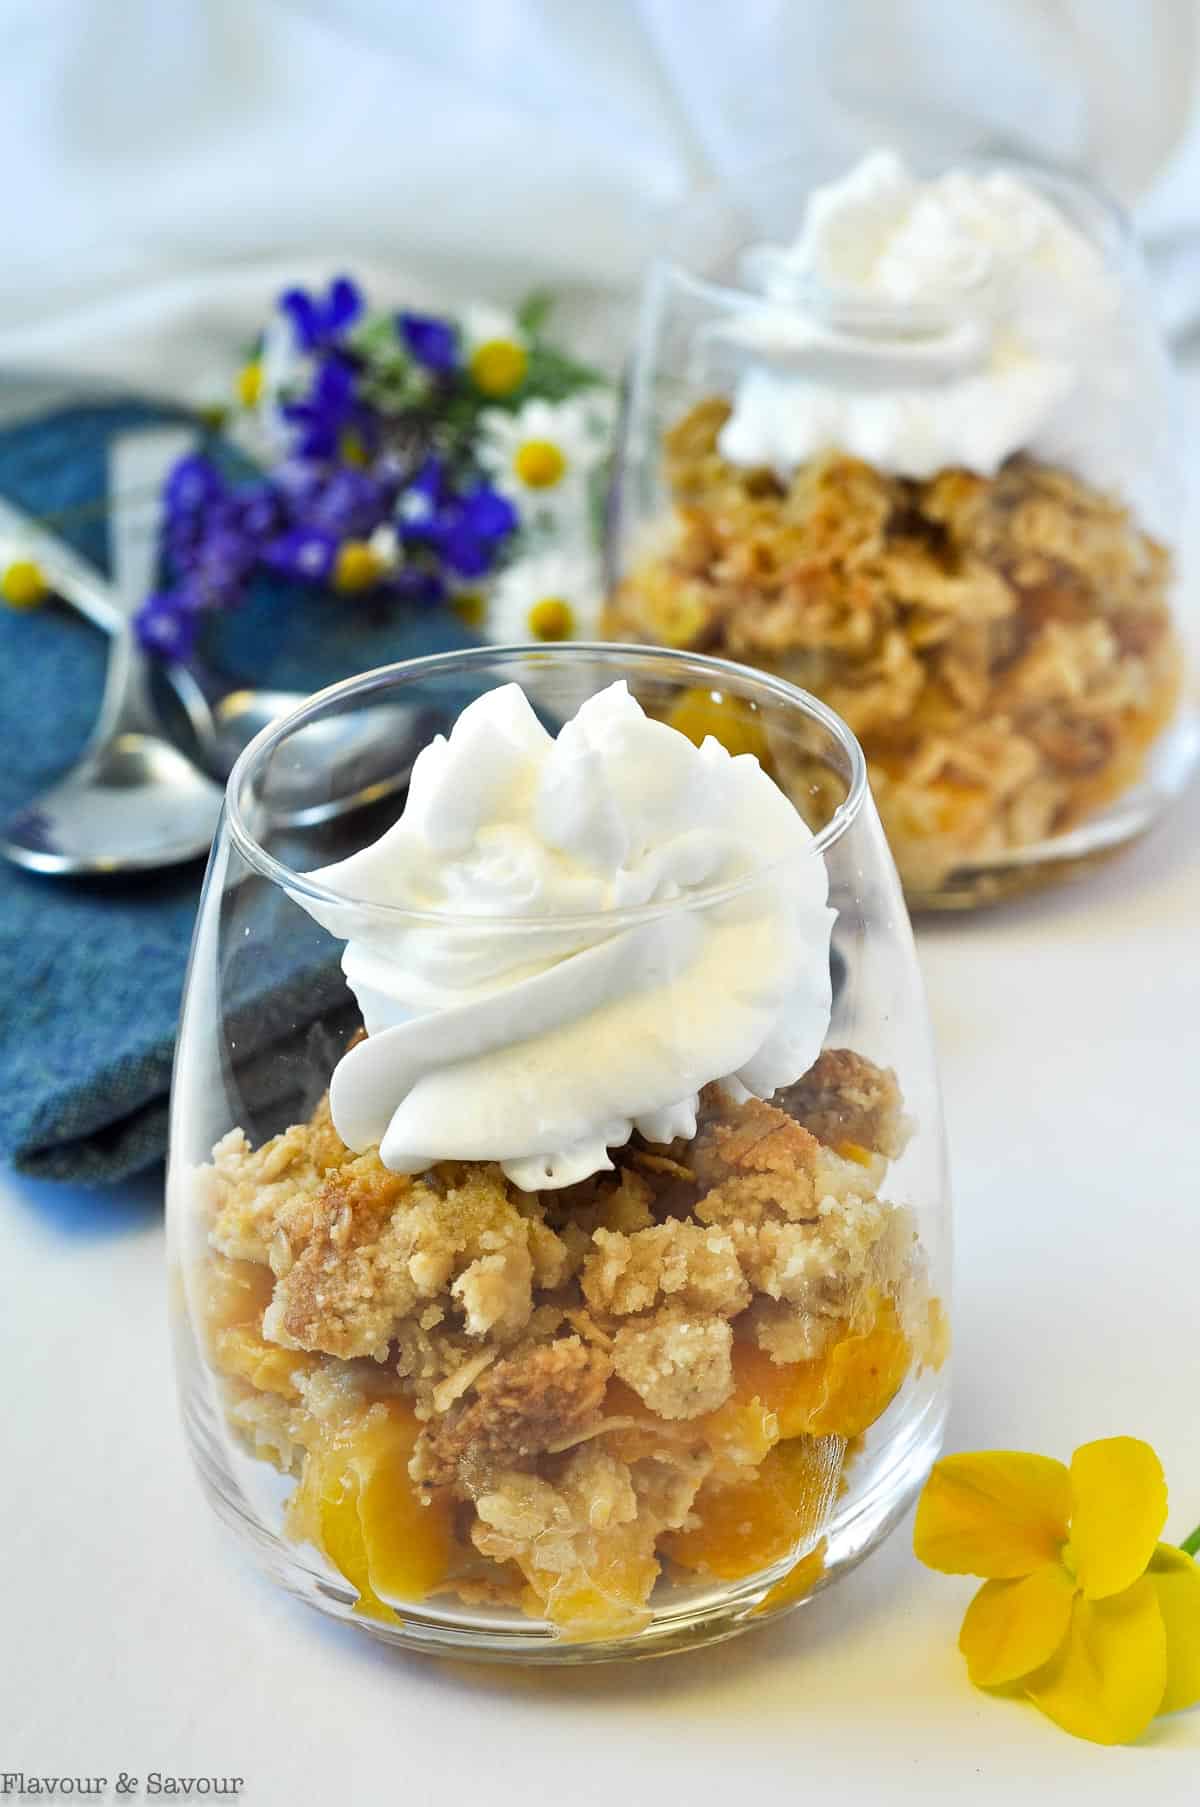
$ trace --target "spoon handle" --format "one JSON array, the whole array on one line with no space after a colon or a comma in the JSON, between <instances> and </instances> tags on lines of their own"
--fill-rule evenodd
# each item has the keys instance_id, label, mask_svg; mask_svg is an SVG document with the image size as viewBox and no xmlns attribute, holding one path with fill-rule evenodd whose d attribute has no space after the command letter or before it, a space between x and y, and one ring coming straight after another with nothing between
<instances>
[{"instance_id":1,"label":"spoon handle","mask_svg":"<svg viewBox=\"0 0 1200 1807\"><path fill-rule=\"evenodd\" d=\"M159 733L159 720L150 695L151 661L137 639L131 620L152 590L157 576L162 482L168 471L195 443L195 434L185 427L122 434L110 443L108 458L109 528L113 580L111 596L119 618L112 634L104 694L92 742L96 746L124 733Z\"/></svg>"},{"instance_id":2,"label":"spoon handle","mask_svg":"<svg viewBox=\"0 0 1200 1807\"><path fill-rule=\"evenodd\" d=\"M5 542L5 558L28 558L37 564L51 590L106 632L111 633L120 625L122 615L112 588L98 570L34 518L12 504L0 498L0 532Z\"/></svg>"}]
</instances>

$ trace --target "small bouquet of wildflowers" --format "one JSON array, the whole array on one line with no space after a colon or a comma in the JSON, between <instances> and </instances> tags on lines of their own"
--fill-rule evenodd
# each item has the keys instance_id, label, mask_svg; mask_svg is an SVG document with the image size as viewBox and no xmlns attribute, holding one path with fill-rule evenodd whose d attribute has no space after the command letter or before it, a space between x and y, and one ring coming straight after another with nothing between
<instances>
[{"instance_id":1,"label":"small bouquet of wildflowers","mask_svg":"<svg viewBox=\"0 0 1200 1807\"><path fill-rule=\"evenodd\" d=\"M236 381L236 404L222 419L223 436L174 467L163 494L166 584L145 603L136 622L144 646L168 659L188 658L206 611L236 607L256 569L327 588L337 594L422 607L449 606L495 642L586 637L595 626L601 598L595 489L611 432L611 395L600 376L554 347L543 335L548 303L537 296L514 314L473 306L456 320L405 312L369 316L357 285L339 276L324 295L290 289ZM250 459L251 475L231 473L230 446Z\"/></svg>"}]
</instances>

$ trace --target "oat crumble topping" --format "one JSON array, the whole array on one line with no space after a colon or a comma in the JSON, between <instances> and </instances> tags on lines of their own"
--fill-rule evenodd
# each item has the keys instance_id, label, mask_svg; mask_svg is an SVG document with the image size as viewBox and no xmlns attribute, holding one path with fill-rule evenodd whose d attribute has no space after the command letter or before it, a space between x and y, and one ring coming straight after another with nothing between
<instances>
[{"instance_id":1,"label":"oat crumble topping","mask_svg":"<svg viewBox=\"0 0 1200 1807\"><path fill-rule=\"evenodd\" d=\"M835 452L801 466L789 482L726 463L716 445L729 405L716 397L694 407L665 437L665 478L674 503L673 517L609 604L607 635L714 653L768 669L815 693L846 719L864 745L875 796L903 878L914 890L933 890L956 863L988 857L1065 829L1137 780L1147 746L1170 716L1177 698L1179 655L1167 607L1169 555L1119 504L1063 470L1017 455L993 479L950 468L923 482L897 478ZM771 747L782 780L789 778L789 748Z\"/></svg>"}]
</instances>

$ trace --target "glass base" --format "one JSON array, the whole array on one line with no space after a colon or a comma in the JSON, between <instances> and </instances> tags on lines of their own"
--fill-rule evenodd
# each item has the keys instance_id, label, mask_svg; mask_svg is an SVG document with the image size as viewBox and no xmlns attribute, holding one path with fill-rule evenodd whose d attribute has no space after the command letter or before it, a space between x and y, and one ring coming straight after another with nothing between
<instances>
[{"instance_id":1,"label":"glass base","mask_svg":"<svg viewBox=\"0 0 1200 1807\"><path fill-rule=\"evenodd\" d=\"M487 1614L441 1602L404 1607L404 1623L392 1627L354 1612L355 1591L322 1567L311 1548L289 1545L264 1526L230 1465L205 1384L184 1388L181 1402L191 1451L205 1492L219 1517L230 1526L266 1571L298 1600L393 1647L447 1658L492 1663L556 1665L638 1660L690 1650L725 1640L784 1616L849 1572L889 1535L918 1494L940 1449L947 1409L946 1369L919 1384L924 1400L908 1400L904 1423L893 1434L886 1452L861 1494L851 1485L846 1500L825 1526L823 1568L806 1594L771 1607L765 1598L796 1564L791 1557L739 1583L720 1582L673 1589L678 1603L656 1607L652 1623L636 1633L607 1640L569 1642L543 1622L500 1611Z\"/></svg>"},{"instance_id":2,"label":"glass base","mask_svg":"<svg viewBox=\"0 0 1200 1807\"><path fill-rule=\"evenodd\" d=\"M1148 757L1142 780L1098 813L1066 833L954 868L937 886L928 888L905 886L906 901L911 911L967 911L991 905L1028 892L1080 878L1151 831L1200 770L1200 711L1187 706L1161 735Z\"/></svg>"}]
</instances>

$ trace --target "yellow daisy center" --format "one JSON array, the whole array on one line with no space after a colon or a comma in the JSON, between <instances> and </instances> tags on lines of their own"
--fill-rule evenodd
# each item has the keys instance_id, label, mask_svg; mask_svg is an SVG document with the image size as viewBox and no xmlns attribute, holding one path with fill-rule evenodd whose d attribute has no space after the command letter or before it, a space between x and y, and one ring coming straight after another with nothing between
<instances>
[{"instance_id":1,"label":"yellow daisy center","mask_svg":"<svg viewBox=\"0 0 1200 1807\"><path fill-rule=\"evenodd\" d=\"M469 363L470 374L476 386L482 393L492 396L506 396L518 389L524 380L528 369L528 354L523 346L514 341L502 339L492 339L479 344L472 354Z\"/></svg>"},{"instance_id":2,"label":"yellow daisy center","mask_svg":"<svg viewBox=\"0 0 1200 1807\"><path fill-rule=\"evenodd\" d=\"M367 451L360 435L352 430L348 430L340 436L338 449L341 460L346 464L359 468L365 467L368 461Z\"/></svg>"},{"instance_id":3,"label":"yellow daisy center","mask_svg":"<svg viewBox=\"0 0 1200 1807\"><path fill-rule=\"evenodd\" d=\"M40 568L33 560L17 560L10 564L0 577L0 594L12 608L22 610L37 607L48 595L48 586Z\"/></svg>"},{"instance_id":4,"label":"yellow daisy center","mask_svg":"<svg viewBox=\"0 0 1200 1807\"><path fill-rule=\"evenodd\" d=\"M381 561L367 542L349 539L339 549L333 573L333 586L338 592L346 594L361 592L371 588L377 581L383 569Z\"/></svg>"},{"instance_id":5,"label":"yellow daisy center","mask_svg":"<svg viewBox=\"0 0 1200 1807\"><path fill-rule=\"evenodd\" d=\"M567 468L566 458L558 446L547 440L527 440L519 446L513 458L513 470L518 479L528 488L545 489L555 486L562 480Z\"/></svg>"},{"instance_id":6,"label":"yellow daisy center","mask_svg":"<svg viewBox=\"0 0 1200 1807\"><path fill-rule=\"evenodd\" d=\"M571 637L574 621L573 611L567 600L561 597L552 596L542 598L530 608L527 618L528 630L535 639L546 641L561 641Z\"/></svg>"},{"instance_id":7,"label":"yellow daisy center","mask_svg":"<svg viewBox=\"0 0 1200 1807\"><path fill-rule=\"evenodd\" d=\"M482 626L487 610L487 598L481 590L461 590L454 595L451 606L465 626L476 628Z\"/></svg>"},{"instance_id":8,"label":"yellow daisy center","mask_svg":"<svg viewBox=\"0 0 1200 1807\"><path fill-rule=\"evenodd\" d=\"M255 407L261 398L263 387L263 367L260 360L252 360L244 365L236 378L235 389L238 401L244 406L250 408Z\"/></svg>"}]
</instances>

